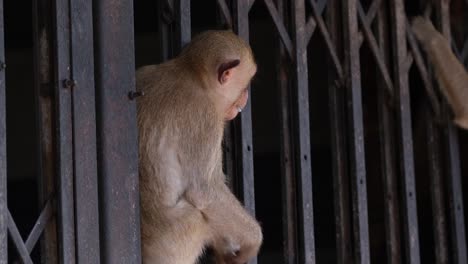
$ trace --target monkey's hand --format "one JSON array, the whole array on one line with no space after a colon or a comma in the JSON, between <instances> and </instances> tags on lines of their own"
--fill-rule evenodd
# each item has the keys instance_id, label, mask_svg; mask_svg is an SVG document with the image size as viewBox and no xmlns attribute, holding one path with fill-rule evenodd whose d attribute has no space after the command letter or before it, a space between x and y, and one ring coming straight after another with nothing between
<instances>
[{"instance_id":1,"label":"monkey's hand","mask_svg":"<svg viewBox=\"0 0 468 264\"><path fill-rule=\"evenodd\" d=\"M433 40L440 36L440 33L436 30L431 22L427 19L420 16L418 16L413 19L412 24L412 29L416 37L420 42L423 46L426 49L428 45L430 45Z\"/></svg>"}]
</instances>

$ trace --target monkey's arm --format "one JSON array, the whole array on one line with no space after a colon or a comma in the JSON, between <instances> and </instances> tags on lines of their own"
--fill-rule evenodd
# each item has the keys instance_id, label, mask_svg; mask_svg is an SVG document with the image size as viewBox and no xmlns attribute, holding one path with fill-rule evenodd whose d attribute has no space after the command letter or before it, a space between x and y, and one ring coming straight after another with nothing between
<instances>
[{"instance_id":1,"label":"monkey's arm","mask_svg":"<svg viewBox=\"0 0 468 264\"><path fill-rule=\"evenodd\" d=\"M468 75L464 67L452 52L448 41L435 29L430 21L421 17L418 17L413 20L412 27L414 33L426 52L430 61L434 68L437 79L442 92L451 106L455 115L454 123L468 130Z\"/></svg>"}]
</instances>

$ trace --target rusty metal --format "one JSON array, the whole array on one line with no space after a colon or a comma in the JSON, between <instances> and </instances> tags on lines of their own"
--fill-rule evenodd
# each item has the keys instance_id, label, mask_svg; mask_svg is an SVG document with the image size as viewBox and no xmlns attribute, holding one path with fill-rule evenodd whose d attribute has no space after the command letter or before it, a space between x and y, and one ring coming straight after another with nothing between
<instances>
[{"instance_id":1,"label":"rusty metal","mask_svg":"<svg viewBox=\"0 0 468 264\"><path fill-rule=\"evenodd\" d=\"M315 240L313 212L312 181L311 155L310 136L308 78L307 51L307 45L304 33L306 29L305 10L305 1L301 0L291 1L292 18L292 36L295 53L293 59L294 63L293 68L294 87L293 106L293 143L295 146L294 161L296 168L296 178L298 186L298 225L300 241L299 248L300 263L309 264L315 263L316 256L315 249Z\"/></svg>"},{"instance_id":2,"label":"rusty metal","mask_svg":"<svg viewBox=\"0 0 468 264\"><path fill-rule=\"evenodd\" d=\"M52 94L53 73L52 66L52 10L50 1L33 1L33 38L34 92L36 110L37 144L38 176L39 209L46 203L46 207L55 196L55 161L54 148L55 144L54 139L54 108ZM41 260L50 264L54 264L58 263L57 227L57 209L56 211L57 203L54 202L52 214L45 224L45 228L42 234L41 247ZM25 244L29 248L29 237ZM46 209L43 209L42 215Z\"/></svg>"},{"instance_id":3,"label":"rusty metal","mask_svg":"<svg viewBox=\"0 0 468 264\"><path fill-rule=\"evenodd\" d=\"M133 2L129 0L119 1L107 0L93 2L94 14L95 72L96 88L98 159L100 210L100 250L102 263L141 263L140 232L139 188L138 181L138 148L136 118L136 102L128 100L128 90L135 90L135 73L134 50Z\"/></svg>"}]
</instances>

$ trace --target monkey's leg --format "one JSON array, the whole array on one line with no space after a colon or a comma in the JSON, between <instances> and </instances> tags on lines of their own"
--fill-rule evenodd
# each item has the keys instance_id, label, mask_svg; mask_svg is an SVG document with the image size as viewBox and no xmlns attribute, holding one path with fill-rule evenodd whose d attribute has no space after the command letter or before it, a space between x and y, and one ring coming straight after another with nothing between
<instances>
[{"instance_id":1,"label":"monkey's leg","mask_svg":"<svg viewBox=\"0 0 468 264\"><path fill-rule=\"evenodd\" d=\"M181 208L176 208L177 212L172 208L164 212L164 216L158 218L150 227L144 226L144 228L152 228L151 233L151 237L143 240L142 251L144 264L194 264L197 260L203 251L204 247L208 242L210 231L207 226L204 218L200 211L189 205L184 205L183 212L181 212Z\"/></svg>"},{"instance_id":2,"label":"monkey's leg","mask_svg":"<svg viewBox=\"0 0 468 264\"><path fill-rule=\"evenodd\" d=\"M463 66L453 53L450 47L448 40L434 28L431 22L421 17L419 17L413 20L412 28L421 44L426 51L430 61L434 68L439 85L444 95L451 106L455 116L454 122L462 128L468 129L468 74Z\"/></svg>"}]
</instances>

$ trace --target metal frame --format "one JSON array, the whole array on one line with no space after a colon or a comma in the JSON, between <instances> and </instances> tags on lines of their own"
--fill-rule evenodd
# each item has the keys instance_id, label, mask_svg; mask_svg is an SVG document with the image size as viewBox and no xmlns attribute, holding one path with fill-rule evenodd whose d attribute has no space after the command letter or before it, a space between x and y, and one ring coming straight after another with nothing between
<instances>
[{"instance_id":1,"label":"metal frame","mask_svg":"<svg viewBox=\"0 0 468 264\"><path fill-rule=\"evenodd\" d=\"M380 179L383 187L387 263L421 263L421 251L417 193L418 178L414 157L417 146L413 129L410 72L412 66L424 88L423 126L427 151L429 190L433 221L434 259L439 263L467 263L467 251L463 195L460 149L458 129L450 123L450 109L437 91L431 68L410 29L404 0L372 0L365 6L358 0L217 0L219 25L231 28L245 40L249 42L249 15L253 5L259 2L269 15L277 33L279 50L275 50L278 90L276 97L279 108L281 170L282 180L283 259L285 263L316 263L320 248L315 233L315 214L312 189L314 178L323 176L312 174L314 162L310 134L319 125L310 121L309 102L310 80L307 49L314 34L322 39L327 57L328 110L330 114L331 150L336 258L338 263L370 263L372 258L368 213L367 173L365 121L361 70L370 65L376 68L376 96L378 110ZM0 1L0 264L8 262L7 238L9 234L22 262L32 263L30 254L44 232L41 256L49 263L141 263L140 246L137 131L135 101L128 95L135 90L134 57L133 1L96 0L69 1L34 1L34 53L40 173L40 214L26 241L21 237L15 222L7 208L6 166L5 79L3 1ZM249 101L240 118L226 129L225 150L226 170L234 190L249 212L255 214L255 191L263 186L255 186L254 163L254 145L252 134L252 106ZM164 61L176 55L190 41L192 33L191 13L194 2L189 0L165 0L158 2L158 23L161 43L160 60ZM421 10L447 38L451 38L449 1L424 1L425 10ZM462 62L468 60L468 39L459 50L454 44L454 51ZM360 53L365 48L373 60L362 60ZM259 263L255 257L249 264Z\"/></svg>"}]
</instances>

